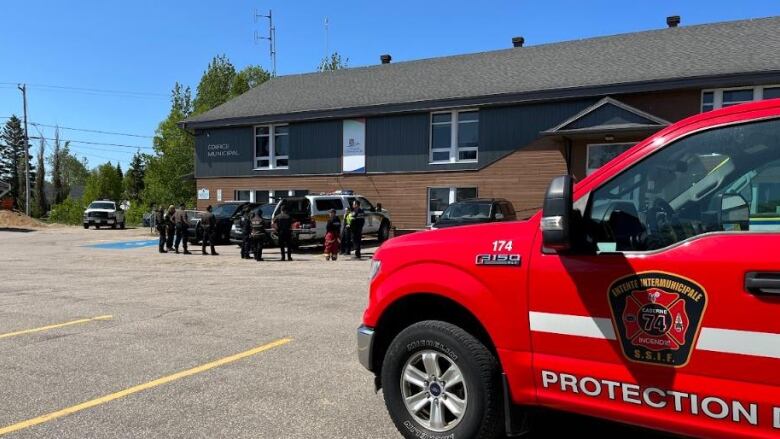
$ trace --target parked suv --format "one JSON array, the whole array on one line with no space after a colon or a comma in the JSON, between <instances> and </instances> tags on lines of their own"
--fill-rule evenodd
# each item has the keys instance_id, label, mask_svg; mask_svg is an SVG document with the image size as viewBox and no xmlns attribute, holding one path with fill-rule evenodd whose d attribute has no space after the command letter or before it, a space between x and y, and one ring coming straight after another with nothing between
<instances>
[{"instance_id":1,"label":"parked suv","mask_svg":"<svg viewBox=\"0 0 780 439\"><path fill-rule=\"evenodd\" d=\"M392 224L389 212L381 207L381 204L373 205L366 197L354 194L350 191L340 191L328 194L312 194L305 196L311 201L311 213L316 225L315 229L316 233L314 239L321 241L325 236L326 232L325 228L330 209L335 209L338 215L343 217L347 210L356 200L358 201L365 213L364 235L375 235L380 242L386 241L389 237Z\"/></svg>"},{"instance_id":2,"label":"parked suv","mask_svg":"<svg viewBox=\"0 0 780 439\"><path fill-rule=\"evenodd\" d=\"M91 203L84 212L83 217L83 228L88 229L91 225L97 229L104 225L124 229L125 227L125 219L124 212L114 201L106 200L98 200Z\"/></svg>"},{"instance_id":3,"label":"parked suv","mask_svg":"<svg viewBox=\"0 0 780 439\"><path fill-rule=\"evenodd\" d=\"M430 227L433 229L492 222L509 221L515 221L517 218L513 205L507 200L500 198L491 198L487 199L473 199L460 201L449 205L435 223Z\"/></svg>"},{"instance_id":4,"label":"parked suv","mask_svg":"<svg viewBox=\"0 0 780 439\"><path fill-rule=\"evenodd\" d=\"M217 224L215 234L215 244L230 243L230 232L234 220L243 210L244 206L249 206L253 208L258 204L240 201L228 202L220 203L213 207L212 212L216 219ZM197 244L202 240L203 234L203 230L200 221L200 215L189 218L190 222L188 229L188 236L191 242Z\"/></svg>"}]
</instances>

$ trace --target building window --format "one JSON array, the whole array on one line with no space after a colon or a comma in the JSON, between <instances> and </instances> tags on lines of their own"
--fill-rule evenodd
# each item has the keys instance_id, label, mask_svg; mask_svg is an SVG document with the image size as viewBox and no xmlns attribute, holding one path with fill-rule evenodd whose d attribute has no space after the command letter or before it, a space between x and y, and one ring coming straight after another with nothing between
<instances>
[{"instance_id":1,"label":"building window","mask_svg":"<svg viewBox=\"0 0 780 439\"><path fill-rule=\"evenodd\" d=\"M289 126L285 125L266 125L255 127L255 169L287 169L289 162Z\"/></svg>"},{"instance_id":2,"label":"building window","mask_svg":"<svg viewBox=\"0 0 780 439\"><path fill-rule=\"evenodd\" d=\"M589 175L607 163L632 147L636 143L612 143L610 144L591 144L587 145L586 158L586 175Z\"/></svg>"},{"instance_id":3,"label":"building window","mask_svg":"<svg viewBox=\"0 0 780 439\"><path fill-rule=\"evenodd\" d=\"M477 161L479 137L479 112L475 110L456 110L458 111L437 112L431 114L431 145L430 162L435 164L446 163L469 162Z\"/></svg>"},{"instance_id":4,"label":"building window","mask_svg":"<svg viewBox=\"0 0 780 439\"><path fill-rule=\"evenodd\" d=\"M234 193L234 200L237 201L251 201L251 192L253 191L247 190L235 190Z\"/></svg>"},{"instance_id":5,"label":"building window","mask_svg":"<svg viewBox=\"0 0 780 439\"><path fill-rule=\"evenodd\" d=\"M757 101L767 99L780 98L780 85L774 85L770 86L747 87L735 88L721 89L703 90L702 97L701 111L705 112L720 108L723 108L748 102Z\"/></svg>"},{"instance_id":6,"label":"building window","mask_svg":"<svg viewBox=\"0 0 780 439\"><path fill-rule=\"evenodd\" d=\"M447 187L443 188L428 188L428 207L427 224L431 224L435 223L446 208L451 204L463 200L477 198L478 192L476 187Z\"/></svg>"}]
</instances>

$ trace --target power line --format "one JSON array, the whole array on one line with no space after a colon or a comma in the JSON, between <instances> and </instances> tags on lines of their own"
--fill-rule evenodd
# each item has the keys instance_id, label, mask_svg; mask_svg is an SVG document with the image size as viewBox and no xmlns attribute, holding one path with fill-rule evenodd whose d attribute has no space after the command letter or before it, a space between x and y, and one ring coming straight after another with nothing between
<instances>
[{"instance_id":1,"label":"power line","mask_svg":"<svg viewBox=\"0 0 780 439\"><path fill-rule=\"evenodd\" d=\"M112 146L128 148L139 149L146 149L150 150L154 149L153 147L134 145L117 144L113 143L101 142L97 142L77 140L67 139L61 138L60 141L64 142L68 142L78 144L94 145L103 146ZM36 137L35 139L43 138L43 139L52 141L56 139L46 137Z\"/></svg>"},{"instance_id":2,"label":"power line","mask_svg":"<svg viewBox=\"0 0 780 439\"><path fill-rule=\"evenodd\" d=\"M81 87L77 87L56 85L40 84L27 84L28 87L53 89L60 90L64 90L93 93L113 94L130 95L150 97L163 97L167 98L171 96L168 94L148 92L129 91L123 90L100 89ZM3 85L15 85L18 83L10 82L0 82Z\"/></svg>"},{"instance_id":3,"label":"power line","mask_svg":"<svg viewBox=\"0 0 780 439\"><path fill-rule=\"evenodd\" d=\"M143 135L126 133L98 130L81 128L76 128L60 126L57 125L43 124L35 122L31 122L32 125L44 127L55 128L66 130L95 133L103 134L124 136L142 138L146 138L153 139L154 136Z\"/></svg>"},{"instance_id":4,"label":"power line","mask_svg":"<svg viewBox=\"0 0 780 439\"><path fill-rule=\"evenodd\" d=\"M109 131L81 128L66 127L58 125L45 124L41 123L34 122L30 122L31 125L38 127L58 128L65 130L77 131L94 133L112 135L126 136L130 137L145 138L153 139L154 136L126 133ZM0 116L0 119L9 119L12 117L6 116Z\"/></svg>"}]
</instances>

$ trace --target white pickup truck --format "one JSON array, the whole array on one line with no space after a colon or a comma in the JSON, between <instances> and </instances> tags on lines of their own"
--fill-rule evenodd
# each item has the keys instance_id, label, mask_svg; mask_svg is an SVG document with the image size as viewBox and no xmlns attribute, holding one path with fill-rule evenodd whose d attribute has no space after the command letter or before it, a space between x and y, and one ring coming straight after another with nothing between
<instances>
[{"instance_id":1,"label":"white pickup truck","mask_svg":"<svg viewBox=\"0 0 780 439\"><path fill-rule=\"evenodd\" d=\"M109 200L98 200L91 203L84 212L83 217L83 228L88 229L91 225L98 229L103 225L110 226L114 229L118 227L121 229L125 229L125 218L123 210L114 202Z\"/></svg>"}]
</instances>

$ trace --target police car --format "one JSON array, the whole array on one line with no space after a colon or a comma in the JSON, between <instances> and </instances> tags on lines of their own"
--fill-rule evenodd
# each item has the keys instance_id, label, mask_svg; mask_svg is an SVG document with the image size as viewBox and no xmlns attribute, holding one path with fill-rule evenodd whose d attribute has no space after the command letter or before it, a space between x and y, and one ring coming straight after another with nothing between
<instances>
[{"instance_id":1,"label":"police car","mask_svg":"<svg viewBox=\"0 0 780 439\"><path fill-rule=\"evenodd\" d=\"M493 438L524 433L534 406L564 410L688 436L714 438L780 438L780 157L780 98L709 111L675 123L636 145L575 185L571 176L556 177L550 185L541 211L526 221L491 223L401 236L380 247L371 262L369 299L358 334L358 358L374 375L392 419L404 438Z\"/></svg>"},{"instance_id":2,"label":"police car","mask_svg":"<svg viewBox=\"0 0 780 439\"><path fill-rule=\"evenodd\" d=\"M83 228L88 229L91 225L97 229L104 225L124 229L125 227L125 218L124 211L114 201L108 200L98 200L92 202L86 209L83 214Z\"/></svg>"}]
</instances>

